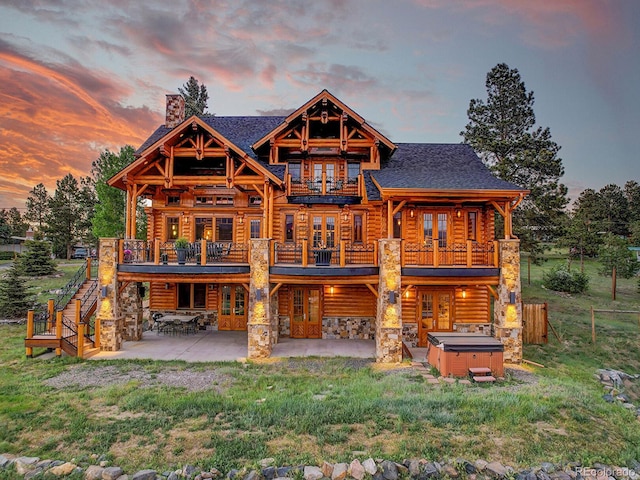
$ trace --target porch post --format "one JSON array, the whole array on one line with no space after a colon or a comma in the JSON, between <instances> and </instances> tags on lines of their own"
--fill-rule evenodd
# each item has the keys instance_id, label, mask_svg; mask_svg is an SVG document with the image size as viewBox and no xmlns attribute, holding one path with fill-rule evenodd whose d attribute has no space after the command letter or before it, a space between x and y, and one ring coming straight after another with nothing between
<instances>
[{"instance_id":1,"label":"porch post","mask_svg":"<svg viewBox=\"0 0 640 480\"><path fill-rule=\"evenodd\" d=\"M124 288L119 296L119 301L120 313L123 318L123 339L126 341L138 341L142 339L142 299L139 292L139 286L138 282L131 282Z\"/></svg>"},{"instance_id":2,"label":"porch post","mask_svg":"<svg viewBox=\"0 0 640 480\"><path fill-rule=\"evenodd\" d=\"M376 329L375 333L376 345L376 361L382 363L398 363L402 361L402 331L401 308L401 263L400 253L401 239L379 239L379 262L380 266L376 318Z\"/></svg>"},{"instance_id":3,"label":"porch post","mask_svg":"<svg viewBox=\"0 0 640 480\"><path fill-rule=\"evenodd\" d=\"M100 255L98 269L98 301L96 319L100 324L100 348L104 351L117 351L121 349L122 343L123 317L119 314L118 303L117 272L118 246L118 239L110 238L100 239Z\"/></svg>"},{"instance_id":4,"label":"porch post","mask_svg":"<svg viewBox=\"0 0 640 480\"><path fill-rule=\"evenodd\" d=\"M500 256L499 257L500 277L497 289L497 298L494 305L494 336L504 344L504 363L521 363L522 359L522 308L519 239L505 239L499 241Z\"/></svg>"},{"instance_id":5,"label":"porch post","mask_svg":"<svg viewBox=\"0 0 640 480\"><path fill-rule=\"evenodd\" d=\"M269 253L270 239L252 239L250 247L250 278L248 322L247 326L248 334L248 358L253 359L270 357L272 349L272 336L271 311L269 295Z\"/></svg>"}]
</instances>

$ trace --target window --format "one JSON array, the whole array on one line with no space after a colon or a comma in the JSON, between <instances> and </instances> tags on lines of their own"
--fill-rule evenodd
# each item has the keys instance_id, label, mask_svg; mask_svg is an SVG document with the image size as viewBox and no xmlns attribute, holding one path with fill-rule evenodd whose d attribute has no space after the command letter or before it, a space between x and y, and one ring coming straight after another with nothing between
<instances>
[{"instance_id":1,"label":"window","mask_svg":"<svg viewBox=\"0 0 640 480\"><path fill-rule=\"evenodd\" d=\"M477 212L473 211L467 213L467 239L475 241L477 238Z\"/></svg>"},{"instance_id":2,"label":"window","mask_svg":"<svg viewBox=\"0 0 640 480\"><path fill-rule=\"evenodd\" d=\"M212 218L208 218L196 217L195 222L195 237L196 241L202 240L206 240L211 241L213 238L213 231L212 224L213 226Z\"/></svg>"},{"instance_id":3,"label":"window","mask_svg":"<svg viewBox=\"0 0 640 480\"><path fill-rule=\"evenodd\" d=\"M358 176L360 173L360 164L351 162L349 163L348 164L348 181L352 183L358 182L357 181Z\"/></svg>"},{"instance_id":4,"label":"window","mask_svg":"<svg viewBox=\"0 0 640 480\"><path fill-rule=\"evenodd\" d=\"M178 283L178 309L202 309L206 308L206 284L200 284Z\"/></svg>"},{"instance_id":5,"label":"window","mask_svg":"<svg viewBox=\"0 0 640 480\"><path fill-rule=\"evenodd\" d=\"M294 217L292 214L289 214L285 215L285 242L294 242Z\"/></svg>"},{"instance_id":6,"label":"window","mask_svg":"<svg viewBox=\"0 0 640 480\"><path fill-rule=\"evenodd\" d=\"M291 178L294 181L299 181L301 178L301 164L299 163L290 163L288 167Z\"/></svg>"},{"instance_id":7,"label":"window","mask_svg":"<svg viewBox=\"0 0 640 480\"><path fill-rule=\"evenodd\" d=\"M322 180L323 170L326 175L328 181L332 181L335 177L335 164L331 163L313 163L314 180L317 182Z\"/></svg>"},{"instance_id":8,"label":"window","mask_svg":"<svg viewBox=\"0 0 640 480\"><path fill-rule=\"evenodd\" d=\"M402 212L397 212L393 217L393 238L402 238Z\"/></svg>"},{"instance_id":9,"label":"window","mask_svg":"<svg viewBox=\"0 0 640 480\"><path fill-rule=\"evenodd\" d=\"M216 241L233 241L233 218L216 218Z\"/></svg>"},{"instance_id":10,"label":"window","mask_svg":"<svg viewBox=\"0 0 640 480\"><path fill-rule=\"evenodd\" d=\"M258 207L262 205L262 197L258 195L253 195L255 196L249 196L249 206L252 207Z\"/></svg>"},{"instance_id":11,"label":"window","mask_svg":"<svg viewBox=\"0 0 640 480\"><path fill-rule=\"evenodd\" d=\"M234 204L234 200L233 197L216 197L216 205L232 205Z\"/></svg>"},{"instance_id":12,"label":"window","mask_svg":"<svg viewBox=\"0 0 640 480\"><path fill-rule=\"evenodd\" d=\"M168 206L173 205L180 205L180 196L168 196L167 199L167 204Z\"/></svg>"},{"instance_id":13,"label":"window","mask_svg":"<svg viewBox=\"0 0 640 480\"><path fill-rule=\"evenodd\" d=\"M250 238L261 238L261 220L259 219L251 219L250 222Z\"/></svg>"},{"instance_id":14,"label":"window","mask_svg":"<svg viewBox=\"0 0 640 480\"><path fill-rule=\"evenodd\" d=\"M198 205L213 205L213 197L211 196L197 196L195 200L195 204Z\"/></svg>"},{"instance_id":15,"label":"window","mask_svg":"<svg viewBox=\"0 0 640 480\"><path fill-rule=\"evenodd\" d=\"M167 240L176 240L179 236L179 217L167 217Z\"/></svg>"},{"instance_id":16,"label":"window","mask_svg":"<svg viewBox=\"0 0 640 480\"><path fill-rule=\"evenodd\" d=\"M313 248L333 248L335 245L336 223L336 217L328 215L325 216L321 215L313 216Z\"/></svg>"},{"instance_id":17,"label":"window","mask_svg":"<svg viewBox=\"0 0 640 480\"><path fill-rule=\"evenodd\" d=\"M360 214L354 214L353 219L353 243L363 243L363 216Z\"/></svg>"},{"instance_id":18,"label":"window","mask_svg":"<svg viewBox=\"0 0 640 480\"><path fill-rule=\"evenodd\" d=\"M448 213L423 213L423 237L425 242L429 242L435 239L438 239L438 246L442 248L447 247L447 235ZM434 225L434 217L436 222Z\"/></svg>"}]
</instances>

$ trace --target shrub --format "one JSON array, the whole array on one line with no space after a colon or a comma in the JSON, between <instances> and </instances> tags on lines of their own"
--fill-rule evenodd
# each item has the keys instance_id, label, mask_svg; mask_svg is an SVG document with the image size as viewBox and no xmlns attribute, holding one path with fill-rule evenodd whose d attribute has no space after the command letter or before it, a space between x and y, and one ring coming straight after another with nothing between
<instances>
[{"instance_id":1,"label":"shrub","mask_svg":"<svg viewBox=\"0 0 640 480\"><path fill-rule=\"evenodd\" d=\"M9 318L18 318L26 316L27 311L33 307L33 300L29 293L25 280L19 276L18 270L15 265L8 269L5 275L0 281L0 317Z\"/></svg>"},{"instance_id":2,"label":"shrub","mask_svg":"<svg viewBox=\"0 0 640 480\"><path fill-rule=\"evenodd\" d=\"M572 293L583 293L588 289L589 283L589 279L587 275L581 272L570 272L566 265L560 264L543 274L543 285L550 290Z\"/></svg>"},{"instance_id":3,"label":"shrub","mask_svg":"<svg viewBox=\"0 0 640 480\"><path fill-rule=\"evenodd\" d=\"M20 256L16 264L20 273L29 276L41 276L50 275L56 271L56 265L51 258L51 246L49 243L40 241L26 241L25 244L27 251Z\"/></svg>"},{"instance_id":4,"label":"shrub","mask_svg":"<svg viewBox=\"0 0 640 480\"><path fill-rule=\"evenodd\" d=\"M0 251L0 260L13 260L15 255L14 252L10 251Z\"/></svg>"}]
</instances>

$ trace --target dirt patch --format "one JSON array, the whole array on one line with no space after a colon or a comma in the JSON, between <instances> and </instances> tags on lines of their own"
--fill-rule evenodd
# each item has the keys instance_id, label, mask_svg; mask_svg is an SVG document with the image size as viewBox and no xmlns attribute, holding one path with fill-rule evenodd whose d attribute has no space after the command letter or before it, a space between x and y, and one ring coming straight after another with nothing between
<instances>
[{"instance_id":1,"label":"dirt patch","mask_svg":"<svg viewBox=\"0 0 640 480\"><path fill-rule=\"evenodd\" d=\"M105 366L85 365L78 365L71 367L64 372L43 382L44 384L57 389L65 389L71 387L83 389L125 384L132 381L138 382L141 388L148 387L161 386L183 388L189 391L215 390L218 394L226 391L232 384L234 379L229 375L213 369L196 370L165 367L159 372L150 372L139 366L133 366L127 365L125 369L110 365Z\"/></svg>"}]
</instances>

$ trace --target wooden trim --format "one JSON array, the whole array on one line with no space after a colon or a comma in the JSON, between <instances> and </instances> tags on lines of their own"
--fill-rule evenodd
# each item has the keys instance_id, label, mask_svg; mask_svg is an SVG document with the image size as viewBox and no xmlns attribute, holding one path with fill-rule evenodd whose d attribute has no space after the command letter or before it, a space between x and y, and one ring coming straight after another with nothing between
<instances>
[{"instance_id":1,"label":"wooden trim","mask_svg":"<svg viewBox=\"0 0 640 480\"><path fill-rule=\"evenodd\" d=\"M492 285L486 285L486 287L489 292L494 298L496 300L498 300L498 295L496 291Z\"/></svg>"},{"instance_id":2,"label":"wooden trim","mask_svg":"<svg viewBox=\"0 0 640 480\"><path fill-rule=\"evenodd\" d=\"M367 283L368 284L365 284L368 289L373 293L376 298L378 298L378 293L377 289L375 289L372 285Z\"/></svg>"},{"instance_id":3,"label":"wooden trim","mask_svg":"<svg viewBox=\"0 0 640 480\"><path fill-rule=\"evenodd\" d=\"M273 289L271 289L269 293L269 297L273 296L283 285L283 283L279 283L275 285Z\"/></svg>"}]
</instances>

